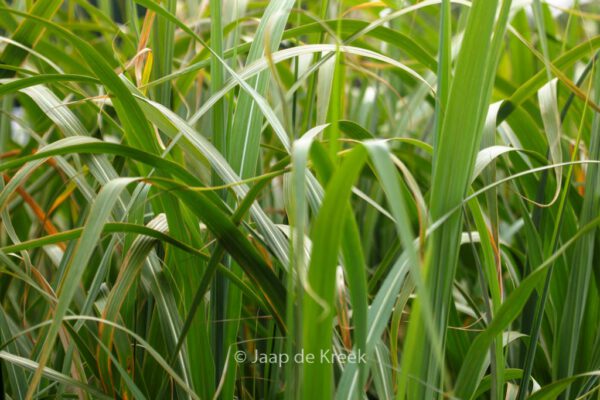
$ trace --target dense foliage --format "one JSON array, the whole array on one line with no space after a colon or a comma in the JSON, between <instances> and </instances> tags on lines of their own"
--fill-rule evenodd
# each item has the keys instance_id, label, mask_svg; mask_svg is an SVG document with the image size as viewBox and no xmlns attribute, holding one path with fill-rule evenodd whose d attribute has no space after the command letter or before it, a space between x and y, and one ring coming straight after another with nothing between
<instances>
[{"instance_id":1,"label":"dense foliage","mask_svg":"<svg viewBox=\"0 0 600 400\"><path fill-rule=\"evenodd\" d=\"M596 1L550 2L539 0L321 0L121 0L0 0L0 391L9 399L55 398L292 399L447 399L598 398L600 383L600 73L596 63L600 45L600 5Z\"/></svg>"}]
</instances>

